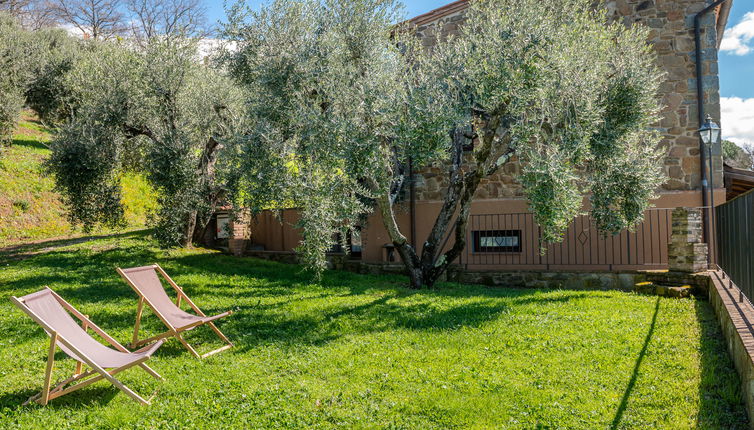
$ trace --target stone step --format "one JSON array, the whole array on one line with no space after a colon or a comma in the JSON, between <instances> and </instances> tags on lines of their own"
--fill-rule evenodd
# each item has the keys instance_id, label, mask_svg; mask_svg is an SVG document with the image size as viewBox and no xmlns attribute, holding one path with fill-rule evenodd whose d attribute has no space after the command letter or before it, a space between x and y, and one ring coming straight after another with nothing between
<instances>
[{"instance_id":1,"label":"stone step","mask_svg":"<svg viewBox=\"0 0 754 430\"><path fill-rule=\"evenodd\" d=\"M692 287L689 285L675 286L659 285L651 282L645 282L637 283L634 288L634 291L638 293L654 295L666 297L682 298L691 297Z\"/></svg>"},{"instance_id":2,"label":"stone step","mask_svg":"<svg viewBox=\"0 0 754 430\"><path fill-rule=\"evenodd\" d=\"M656 285L661 285L679 287L689 285L696 290L693 292L700 295L706 293L709 280L709 274L706 272L693 273L671 272L666 270L662 271L647 271L645 280L653 283Z\"/></svg>"}]
</instances>

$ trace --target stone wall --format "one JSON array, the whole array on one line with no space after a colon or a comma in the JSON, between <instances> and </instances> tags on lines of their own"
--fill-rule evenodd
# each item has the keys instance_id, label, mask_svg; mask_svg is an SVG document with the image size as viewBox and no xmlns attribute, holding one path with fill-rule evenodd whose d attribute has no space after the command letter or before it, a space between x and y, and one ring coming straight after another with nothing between
<instances>
[{"instance_id":1,"label":"stone wall","mask_svg":"<svg viewBox=\"0 0 754 430\"><path fill-rule=\"evenodd\" d=\"M664 136L663 143L669 151L664 164L670 180L664 185L667 190L683 190L700 188L699 138L697 132L699 126L698 117L695 66L694 16L712 2L712 0L608 0L606 4L609 12L616 20L620 20L626 25L641 23L650 29L649 40L658 55L658 63L668 75L660 87L664 108L658 129ZM717 120L720 116L716 21L716 13L710 12L702 21L702 41L703 55L702 62L705 110ZM714 149L713 156L715 186L722 187L722 159L719 147Z\"/></svg>"},{"instance_id":2,"label":"stone wall","mask_svg":"<svg viewBox=\"0 0 754 430\"><path fill-rule=\"evenodd\" d=\"M754 429L754 335L752 329L754 322L754 309L747 300L740 300L739 291L735 288L729 288L722 272L714 272L710 280L709 291L709 300L715 312L728 348L728 350L741 381L741 389L749 421L749 428Z\"/></svg>"},{"instance_id":3,"label":"stone wall","mask_svg":"<svg viewBox=\"0 0 754 430\"><path fill-rule=\"evenodd\" d=\"M649 40L658 55L658 64L667 74L660 87L662 102L665 107L656 128L663 136L663 145L667 152L664 165L668 180L662 188L666 191L683 191L701 189L701 178L698 130L698 117L695 68L694 16L713 0L607 0L605 4L611 17L628 25L645 25L650 29ZM715 24L716 16L714 12L706 15L703 21L702 41L703 47L703 76L705 109L716 121L720 119L719 88ZM522 196L521 186L516 181L521 167L516 163L508 163L501 171L483 181L475 197L481 199L516 198ZM417 34L429 49L433 44L438 31L444 36L456 34L464 19L464 12L460 5L448 9L450 13L427 23L427 17L417 17ZM442 200L447 186L445 166L426 166L415 178L417 185L417 200ZM714 186L722 187L722 161L720 148L716 146L713 150Z\"/></svg>"},{"instance_id":4,"label":"stone wall","mask_svg":"<svg viewBox=\"0 0 754 430\"><path fill-rule=\"evenodd\" d=\"M243 255L251 241L251 216L249 210L245 210L235 215L231 222L230 231L230 237L228 240L228 247L231 254L238 256Z\"/></svg>"},{"instance_id":5,"label":"stone wall","mask_svg":"<svg viewBox=\"0 0 754 430\"><path fill-rule=\"evenodd\" d=\"M708 245L703 242L703 235L702 212L699 208L676 208L672 214L672 228L671 239L668 245L668 258L669 272L698 272L708 270Z\"/></svg>"}]
</instances>

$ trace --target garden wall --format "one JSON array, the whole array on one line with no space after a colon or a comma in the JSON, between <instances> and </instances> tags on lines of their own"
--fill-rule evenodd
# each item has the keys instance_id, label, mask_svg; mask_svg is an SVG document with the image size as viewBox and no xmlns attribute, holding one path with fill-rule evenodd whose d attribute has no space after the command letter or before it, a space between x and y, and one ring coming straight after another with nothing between
<instances>
[{"instance_id":1,"label":"garden wall","mask_svg":"<svg viewBox=\"0 0 754 430\"><path fill-rule=\"evenodd\" d=\"M730 279L722 271L712 272L708 289L710 303L714 309L730 354L741 380L741 389L749 420L749 427L754 430L754 308L748 300L740 295L740 291L735 287L730 287Z\"/></svg>"}]
</instances>

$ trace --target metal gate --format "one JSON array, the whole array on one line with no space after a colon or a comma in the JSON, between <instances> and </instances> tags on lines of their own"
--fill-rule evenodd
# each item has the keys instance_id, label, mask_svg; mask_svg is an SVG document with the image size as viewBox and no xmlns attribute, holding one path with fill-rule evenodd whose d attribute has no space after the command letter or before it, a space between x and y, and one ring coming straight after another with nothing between
<instances>
[{"instance_id":1,"label":"metal gate","mask_svg":"<svg viewBox=\"0 0 754 430\"><path fill-rule=\"evenodd\" d=\"M729 201L715 208L718 265L722 268L750 301L754 298L754 189Z\"/></svg>"}]
</instances>

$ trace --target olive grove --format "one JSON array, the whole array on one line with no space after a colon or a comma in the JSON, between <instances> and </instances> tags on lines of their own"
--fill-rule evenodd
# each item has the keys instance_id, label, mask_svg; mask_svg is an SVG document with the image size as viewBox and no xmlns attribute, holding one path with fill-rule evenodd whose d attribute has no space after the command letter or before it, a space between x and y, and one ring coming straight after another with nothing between
<instances>
[{"instance_id":1,"label":"olive grove","mask_svg":"<svg viewBox=\"0 0 754 430\"><path fill-rule=\"evenodd\" d=\"M399 25L399 5L392 0L276 0L257 10L239 4L232 8L225 36L237 43L238 49L227 54L226 65L249 96L245 121L224 158L224 174L231 201L256 210L286 201L300 209L303 240L299 249L311 267L325 267L324 255L335 233L353 228L365 214L377 209L415 287L432 286L466 246L466 226L474 196L482 180L508 163L521 163L520 180L545 242L558 241L573 218L581 213L585 196L591 201L591 213L601 231L609 234L638 224L655 190L662 183L659 138L651 129L659 111L657 93L660 77L644 28L613 23L592 0L500 0L472 1L458 36L438 39L432 49L422 48L409 25ZM396 221L397 202L408 179L408 162L419 168L433 164L446 166L449 182L441 209L430 233L415 250ZM446 236L453 232L450 250L441 249ZM464 154L463 148L474 141L473 153Z\"/></svg>"},{"instance_id":2,"label":"olive grove","mask_svg":"<svg viewBox=\"0 0 754 430\"><path fill-rule=\"evenodd\" d=\"M88 228L98 223L117 225L124 220L118 174L127 169L143 173L157 193L159 208L153 219L156 237L166 246L187 245L203 232L215 207L223 198L222 188L215 181L215 162L221 141L240 109L241 97L228 79L197 60L196 42L187 39L164 41L156 39L144 47L134 47L118 43L105 42L82 57L65 78L69 94L68 103L73 112L71 119L64 124L52 144L53 154L48 164L69 208L71 220Z\"/></svg>"},{"instance_id":3,"label":"olive grove","mask_svg":"<svg viewBox=\"0 0 754 430\"><path fill-rule=\"evenodd\" d=\"M85 49L91 46L78 39L67 34L66 30L54 28L43 28L32 31L25 29L17 19L0 11L0 142L9 143L22 108L27 106L35 110L41 119L48 124L58 123L70 116L64 77Z\"/></svg>"}]
</instances>

